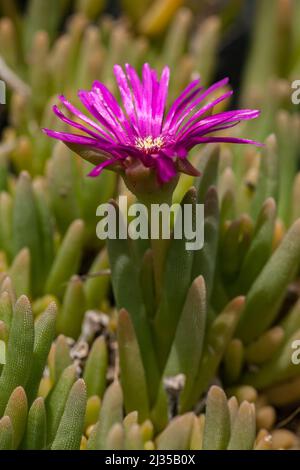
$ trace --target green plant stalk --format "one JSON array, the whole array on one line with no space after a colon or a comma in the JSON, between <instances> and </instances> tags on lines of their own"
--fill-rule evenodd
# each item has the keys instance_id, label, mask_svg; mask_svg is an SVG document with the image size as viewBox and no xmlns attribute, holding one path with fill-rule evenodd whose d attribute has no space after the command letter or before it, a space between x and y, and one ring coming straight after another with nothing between
<instances>
[{"instance_id":1,"label":"green plant stalk","mask_svg":"<svg viewBox=\"0 0 300 470\"><path fill-rule=\"evenodd\" d=\"M46 431L47 427L46 422L46 412L43 398L38 397L33 403L29 411L27 421L27 426L24 439L22 443L22 448L30 450L41 450L45 448L46 444Z\"/></svg>"},{"instance_id":2,"label":"green plant stalk","mask_svg":"<svg viewBox=\"0 0 300 470\"><path fill-rule=\"evenodd\" d=\"M12 450L13 446L13 429L11 421L9 417L8 416L4 416L4 417L0 419L0 450Z\"/></svg>"},{"instance_id":3,"label":"green plant stalk","mask_svg":"<svg viewBox=\"0 0 300 470\"><path fill-rule=\"evenodd\" d=\"M16 305L14 311L7 349L6 363L4 366L0 379L0 415L2 415L6 406L8 400L11 394L16 387L21 385L26 386L29 376L33 357L34 341L33 317L29 301L25 296L21 296Z\"/></svg>"},{"instance_id":4,"label":"green plant stalk","mask_svg":"<svg viewBox=\"0 0 300 470\"><path fill-rule=\"evenodd\" d=\"M162 228L163 217L161 217L160 221L158 237L157 239L151 237L150 242L152 251L153 261L154 280L156 301L158 306L161 299L162 293L166 258L169 245L169 239L163 239L162 235L163 227ZM158 192L154 197L148 197L140 196L140 202L146 205L148 213L148 219L149 233L151 234L152 221L151 215L152 213L151 208L154 203L159 205L166 204L170 207L172 204L172 192L165 192L161 191L161 193Z\"/></svg>"}]
</instances>

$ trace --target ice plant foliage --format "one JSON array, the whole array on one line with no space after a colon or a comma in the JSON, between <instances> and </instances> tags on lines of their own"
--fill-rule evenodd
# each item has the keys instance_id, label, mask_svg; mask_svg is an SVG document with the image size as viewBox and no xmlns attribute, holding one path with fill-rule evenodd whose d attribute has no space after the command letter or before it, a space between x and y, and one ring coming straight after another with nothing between
<instances>
[{"instance_id":1,"label":"ice plant foliage","mask_svg":"<svg viewBox=\"0 0 300 470\"><path fill-rule=\"evenodd\" d=\"M212 115L213 108L219 103L231 96L232 91L226 91L220 96L209 101L208 97L229 83L229 78L222 79L204 91L199 78L191 82L173 103L167 113L166 107L170 74L170 68L165 66L159 80L156 71L146 63L143 67L141 80L132 65L126 64L125 73L119 65L115 65L114 70L123 106L119 105L116 99L103 83L95 81L90 91L80 90L78 95L82 103L94 119L85 115L63 96L59 97L63 105L75 118L71 119L54 106L54 112L63 121L81 132L79 133L70 133L44 129L45 134L62 141L82 156L93 161L96 165L89 176L98 176L106 166L119 171L138 165L155 170L159 183L166 183L180 172L197 176L197 171L187 159L189 151L196 145L213 142L226 142L248 144L258 144L250 140L218 135L219 131L233 127L241 121L256 118L260 111L247 109L222 112Z\"/></svg>"}]
</instances>

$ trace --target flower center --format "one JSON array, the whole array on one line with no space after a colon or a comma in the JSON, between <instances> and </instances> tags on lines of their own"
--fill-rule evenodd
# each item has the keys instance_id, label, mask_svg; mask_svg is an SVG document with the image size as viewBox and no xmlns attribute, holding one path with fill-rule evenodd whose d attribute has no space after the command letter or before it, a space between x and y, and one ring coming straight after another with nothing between
<instances>
[{"instance_id":1,"label":"flower center","mask_svg":"<svg viewBox=\"0 0 300 470\"><path fill-rule=\"evenodd\" d=\"M135 142L135 145L138 149L143 151L147 153L150 153L154 151L157 151L163 146L164 142L162 137L157 137L153 139L153 137L152 136L148 136L144 138L138 137Z\"/></svg>"}]
</instances>

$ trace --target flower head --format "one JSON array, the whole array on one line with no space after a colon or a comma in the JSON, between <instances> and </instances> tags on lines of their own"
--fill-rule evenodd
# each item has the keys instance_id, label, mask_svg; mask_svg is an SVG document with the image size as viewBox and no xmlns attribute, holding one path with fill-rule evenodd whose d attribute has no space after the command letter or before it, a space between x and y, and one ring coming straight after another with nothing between
<instances>
[{"instance_id":1,"label":"flower head","mask_svg":"<svg viewBox=\"0 0 300 470\"><path fill-rule=\"evenodd\" d=\"M154 170L159 184L170 182L179 172L197 176L197 171L187 159L189 152L195 145L212 142L230 142L234 143L259 144L250 140L228 137L214 136L215 133L234 126L241 121L256 118L260 111L247 109L222 112L212 115L213 107L230 96L233 91L227 91L217 98L207 102L206 100L209 95L227 84L229 80L226 78L214 84L204 91L199 79L192 81L185 89L166 112L166 106L170 73L169 67L165 67L159 80L156 71L144 63L141 80L132 66L125 64L126 74L119 65L115 65L114 70L122 101L122 107L103 83L95 81L90 91L79 91L78 95L81 101L92 117L88 117L75 107L63 96L59 97L63 105L77 120L71 119L62 113L55 105L53 109L56 115L64 122L76 129L81 133L69 133L43 129L47 135L65 142L73 150L96 165L89 176L98 176L105 167L125 172L130 168L138 166Z\"/></svg>"}]
</instances>

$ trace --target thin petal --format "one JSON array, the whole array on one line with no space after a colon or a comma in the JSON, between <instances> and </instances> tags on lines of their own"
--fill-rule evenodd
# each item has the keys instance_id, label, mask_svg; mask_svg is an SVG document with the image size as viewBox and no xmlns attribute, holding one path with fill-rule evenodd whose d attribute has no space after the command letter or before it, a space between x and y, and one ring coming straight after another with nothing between
<instances>
[{"instance_id":1,"label":"thin petal","mask_svg":"<svg viewBox=\"0 0 300 470\"><path fill-rule=\"evenodd\" d=\"M208 103L204 106L189 119L184 126L180 129L180 133L178 135L179 139L181 134L183 134L185 130L188 130L191 126L193 124L198 121L201 116L202 116L210 110L214 108L216 105L230 97L233 93L233 91L228 91L228 92L217 98L211 102ZM177 129L178 129L180 125L187 116L187 112L178 122Z\"/></svg>"},{"instance_id":2,"label":"thin petal","mask_svg":"<svg viewBox=\"0 0 300 470\"><path fill-rule=\"evenodd\" d=\"M141 110L142 104L142 85L139 77L135 69L129 64L125 64L126 71L133 94L133 97L137 113Z\"/></svg>"},{"instance_id":3,"label":"thin petal","mask_svg":"<svg viewBox=\"0 0 300 470\"><path fill-rule=\"evenodd\" d=\"M80 155L84 159L93 163L98 163L100 158L106 158L113 156L117 158L123 155L123 148L116 145L102 143L95 139L77 134L73 134L69 133L54 131L49 129L42 129L43 132L50 137L63 141L67 146Z\"/></svg>"},{"instance_id":4,"label":"thin petal","mask_svg":"<svg viewBox=\"0 0 300 470\"><path fill-rule=\"evenodd\" d=\"M61 102L69 111L80 119L84 122L88 124L95 129L101 134L101 136L111 141L112 141L110 135L105 132L100 126L91 119L90 119L85 115L77 108L70 103L63 95L60 95L59 98Z\"/></svg>"},{"instance_id":5,"label":"thin petal","mask_svg":"<svg viewBox=\"0 0 300 470\"><path fill-rule=\"evenodd\" d=\"M244 120L248 120L256 118L259 114L259 111L255 110L239 110L235 111L228 111L216 114L203 119L195 123L182 133L180 133L180 137L177 139L181 141L187 140L195 136L205 135L206 133L211 132L215 130L220 127L223 123L230 124Z\"/></svg>"},{"instance_id":6,"label":"thin petal","mask_svg":"<svg viewBox=\"0 0 300 470\"><path fill-rule=\"evenodd\" d=\"M151 130L152 118L152 103L153 87L152 76L150 67L148 63L143 65L143 90L142 111L140 116L138 116L139 122L141 122L140 128L142 136L145 137L151 134L152 128Z\"/></svg>"},{"instance_id":7,"label":"thin petal","mask_svg":"<svg viewBox=\"0 0 300 470\"><path fill-rule=\"evenodd\" d=\"M78 93L78 96L83 104L87 109L102 125L105 129L105 130L110 136L110 138L116 139L117 137L114 126L111 125L104 117L95 106L95 96L92 95L92 92L88 92L84 90L80 90Z\"/></svg>"},{"instance_id":8,"label":"thin petal","mask_svg":"<svg viewBox=\"0 0 300 470\"><path fill-rule=\"evenodd\" d=\"M177 120L173 122L172 131L175 132L178 130L181 124L189 115L194 108L195 110L203 100L210 94L216 90L225 86L230 81L227 77L217 82L211 86L202 93L196 98L192 100L182 113L181 112L179 116L177 116ZM198 111L199 114L203 115L206 111L202 112L203 108ZM231 92L227 92L230 93L231 95Z\"/></svg>"},{"instance_id":9,"label":"thin petal","mask_svg":"<svg viewBox=\"0 0 300 470\"><path fill-rule=\"evenodd\" d=\"M122 101L127 115L134 125L137 127L137 120L131 91L129 86L127 80L126 76L122 69L119 65L114 65L114 72L120 92Z\"/></svg>"},{"instance_id":10,"label":"thin petal","mask_svg":"<svg viewBox=\"0 0 300 470\"><path fill-rule=\"evenodd\" d=\"M109 166L112 165L118 161L117 159L109 159L96 166L89 174L88 172L88 176L92 177L96 177L100 175L103 170L104 169Z\"/></svg>"},{"instance_id":11,"label":"thin petal","mask_svg":"<svg viewBox=\"0 0 300 470\"><path fill-rule=\"evenodd\" d=\"M213 137L203 137L195 138L191 141L192 147L198 144L207 143L227 143L244 144L248 144L258 146L263 148L264 144L259 142L247 139L238 138L232 137L215 137L211 136Z\"/></svg>"},{"instance_id":12,"label":"thin petal","mask_svg":"<svg viewBox=\"0 0 300 470\"><path fill-rule=\"evenodd\" d=\"M114 120L115 124L119 129L121 133L126 132L127 136L132 140L136 137L137 134L132 124L127 118L124 113L122 109L115 98L109 90L99 81L95 81L93 85L93 89L99 91L101 101L109 115Z\"/></svg>"},{"instance_id":13,"label":"thin petal","mask_svg":"<svg viewBox=\"0 0 300 470\"><path fill-rule=\"evenodd\" d=\"M97 140L92 138L88 137L82 135L69 133L56 131L44 128L41 130L47 135L51 137L65 142L69 142L82 145L86 145L93 146L97 147L99 145Z\"/></svg>"},{"instance_id":14,"label":"thin petal","mask_svg":"<svg viewBox=\"0 0 300 470\"><path fill-rule=\"evenodd\" d=\"M179 96L173 103L171 106L169 111L165 119L163 129L167 131L173 118L176 112L186 98L196 87L199 88L198 86L200 81L199 79L192 81L184 90Z\"/></svg>"},{"instance_id":15,"label":"thin petal","mask_svg":"<svg viewBox=\"0 0 300 470\"><path fill-rule=\"evenodd\" d=\"M201 92L203 88L201 87L200 87L195 90L183 100L181 104L177 107L177 109L169 123L168 126L164 126L164 131L166 130L171 133L175 133L180 124L185 118L184 116L188 115L194 110L194 106L193 104L195 100L195 99Z\"/></svg>"},{"instance_id":16,"label":"thin petal","mask_svg":"<svg viewBox=\"0 0 300 470\"><path fill-rule=\"evenodd\" d=\"M86 127L68 118L60 111L56 105L54 105L52 109L53 109L54 113L59 117L59 119L71 126L84 132L101 141L108 142L108 141L95 132L94 132Z\"/></svg>"},{"instance_id":17,"label":"thin petal","mask_svg":"<svg viewBox=\"0 0 300 470\"><path fill-rule=\"evenodd\" d=\"M94 87L91 92L86 93L86 97L91 104L92 102L92 106L97 112L105 126L113 133L118 141L125 143L126 141L126 134L124 130L110 108L107 103L103 98L103 96L99 88Z\"/></svg>"},{"instance_id":18,"label":"thin petal","mask_svg":"<svg viewBox=\"0 0 300 470\"><path fill-rule=\"evenodd\" d=\"M170 71L169 67L165 67L162 72L161 78L158 87L158 91L154 92L155 100L152 104L153 108L152 117L153 115L153 122L152 129L153 137L156 137L161 134L164 115L168 93L170 75Z\"/></svg>"}]
</instances>

